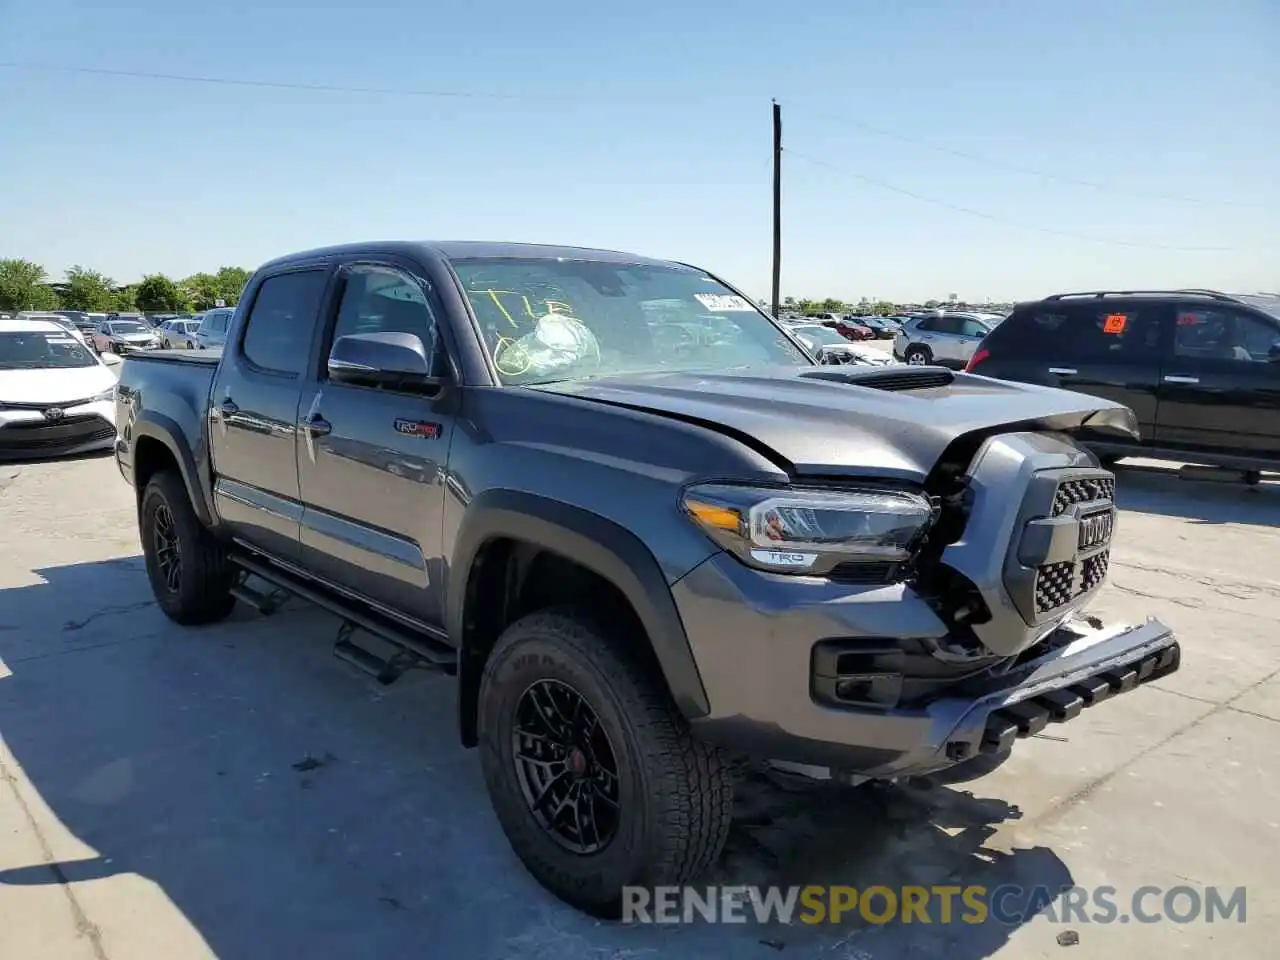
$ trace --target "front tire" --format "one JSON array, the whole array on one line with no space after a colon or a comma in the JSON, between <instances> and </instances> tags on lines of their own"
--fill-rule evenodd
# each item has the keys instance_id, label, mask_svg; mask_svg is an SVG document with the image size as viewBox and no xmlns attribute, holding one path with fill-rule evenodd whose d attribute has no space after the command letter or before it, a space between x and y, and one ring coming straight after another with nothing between
<instances>
[{"instance_id":1,"label":"front tire","mask_svg":"<svg viewBox=\"0 0 1280 960\"><path fill-rule=\"evenodd\" d=\"M916 345L909 348L905 354L905 362L910 365L929 365L932 361L932 356L929 348L920 345Z\"/></svg>"},{"instance_id":2,"label":"front tire","mask_svg":"<svg viewBox=\"0 0 1280 960\"><path fill-rule=\"evenodd\" d=\"M719 750L693 738L653 667L595 622L568 608L530 614L508 627L491 653L481 682L478 730L484 775L495 811L512 847L534 878L563 901L596 917L616 919L622 910L623 888L684 884L698 877L718 858L728 834L732 802L731 778Z\"/></svg>"},{"instance_id":3,"label":"front tire","mask_svg":"<svg viewBox=\"0 0 1280 960\"><path fill-rule=\"evenodd\" d=\"M175 471L163 471L153 476L144 490L140 504L140 531L146 568L158 605L169 618L182 625L200 625L220 621L230 614L236 602L231 592L236 576L223 547L196 516L183 481Z\"/></svg>"}]
</instances>

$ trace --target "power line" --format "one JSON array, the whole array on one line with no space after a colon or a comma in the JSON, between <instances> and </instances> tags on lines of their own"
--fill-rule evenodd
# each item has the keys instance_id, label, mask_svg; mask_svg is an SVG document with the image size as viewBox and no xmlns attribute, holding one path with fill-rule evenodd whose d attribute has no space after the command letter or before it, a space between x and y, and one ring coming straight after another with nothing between
<instances>
[{"instance_id":1,"label":"power line","mask_svg":"<svg viewBox=\"0 0 1280 960\"><path fill-rule=\"evenodd\" d=\"M329 93L354 93L393 96L516 101L530 99L549 100L572 99L542 94L531 97L520 94L492 92L432 89L415 89L333 84L321 84L185 74L177 74L64 65L0 61L0 68L152 80L197 84L290 90Z\"/></svg>"},{"instance_id":2,"label":"power line","mask_svg":"<svg viewBox=\"0 0 1280 960\"><path fill-rule=\"evenodd\" d=\"M0 68L6 69L138 79L166 82L327 93L348 93L403 97L504 101L535 101L576 103L599 102L604 98L541 93L531 94L449 89L423 89L265 80L235 77L169 73L15 61L0 61ZM619 102L626 98L613 98Z\"/></svg>"},{"instance_id":3,"label":"power line","mask_svg":"<svg viewBox=\"0 0 1280 960\"><path fill-rule=\"evenodd\" d=\"M1009 219L972 208L927 196L869 176L846 169L817 158L786 148L785 153L810 164L829 169L841 174L918 201L1008 226L1028 231L1064 237L1101 244L1132 248L1187 252L1237 252L1238 248L1226 247L1187 247L1107 238L1040 226Z\"/></svg>"},{"instance_id":4,"label":"power line","mask_svg":"<svg viewBox=\"0 0 1280 960\"><path fill-rule=\"evenodd\" d=\"M842 123L876 135L974 162L1025 174L1040 178L1111 193L1128 194L1143 198L1211 206L1240 206L1236 202L1219 199L1210 199L1178 194L1157 192L1122 186L1041 170L999 158L950 147L906 134L873 125L861 120L819 112L811 111L812 115L836 123Z\"/></svg>"}]
</instances>

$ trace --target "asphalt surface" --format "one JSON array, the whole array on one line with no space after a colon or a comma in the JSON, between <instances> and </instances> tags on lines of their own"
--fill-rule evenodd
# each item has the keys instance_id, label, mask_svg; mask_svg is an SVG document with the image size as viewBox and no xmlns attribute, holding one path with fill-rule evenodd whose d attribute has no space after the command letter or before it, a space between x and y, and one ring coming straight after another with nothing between
<instances>
[{"instance_id":1,"label":"asphalt surface","mask_svg":"<svg viewBox=\"0 0 1280 960\"><path fill-rule=\"evenodd\" d=\"M1181 481L1167 474L1122 471L1119 540L1110 586L1093 609L1108 618L1135 621L1157 614L1180 632L1186 650L1183 670L1021 744L1010 762L984 779L963 783L795 792L753 777L744 785L730 846L709 881L739 884L1015 884L1052 890L1109 883L1122 903L1141 886L1247 888L1246 923L1058 923L1046 914L1005 923L782 925L625 926L597 923L559 904L531 880L511 853L489 808L475 755L456 744L452 681L423 672L383 689L330 655L336 621L295 601L270 619L242 610L218 627L183 631L155 608L140 561L132 498L109 457L0 468L0 959L383 958L892 958L917 949L954 960L1045 957L1066 949L1078 957L1273 956L1280 887L1280 633L1280 489Z\"/></svg>"}]
</instances>

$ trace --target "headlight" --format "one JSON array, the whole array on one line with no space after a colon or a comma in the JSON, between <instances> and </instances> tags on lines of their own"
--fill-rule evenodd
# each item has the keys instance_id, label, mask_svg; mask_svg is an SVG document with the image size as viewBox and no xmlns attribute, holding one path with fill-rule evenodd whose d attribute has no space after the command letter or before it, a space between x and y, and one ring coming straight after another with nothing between
<instances>
[{"instance_id":1,"label":"headlight","mask_svg":"<svg viewBox=\"0 0 1280 960\"><path fill-rule=\"evenodd\" d=\"M822 576L845 562L901 562L911 558L922 541L935 512L929 499L922 495L898 491L809 489L773 489L711 484L688 488L682 502L689 516L715 541L750 566L777 572Z\"/></svg>"},{"instance_id":2,"label":"headlight","mask_svg":"<svg viewBox=\"0 0 1280 960\"><path fill-rule=\"evenodd\" d=\"M90 397L87 402L114 401L116 396L116 388L115 385Z\"/></svg>"}]
</instances>

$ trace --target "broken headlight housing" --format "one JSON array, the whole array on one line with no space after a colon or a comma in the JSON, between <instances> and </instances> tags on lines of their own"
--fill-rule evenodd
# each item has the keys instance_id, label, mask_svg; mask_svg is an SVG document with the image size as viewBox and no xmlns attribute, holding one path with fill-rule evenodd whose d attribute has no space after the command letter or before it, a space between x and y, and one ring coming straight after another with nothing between
<instances>
[{"instance_id":1,"label":"broken headlight housing","mask_svg":"<svg viewBox=\"0 0 1280 960\"><path fill-rule=\"evenodd\" d=\"M687 488L682 498L685 511L714 541L751 567L779 573L820 576L849 563L901 563L912 559L936 514L931 500L920 493L866 489L767 488L708 483Z\"/></svg>"}]
</instances>

